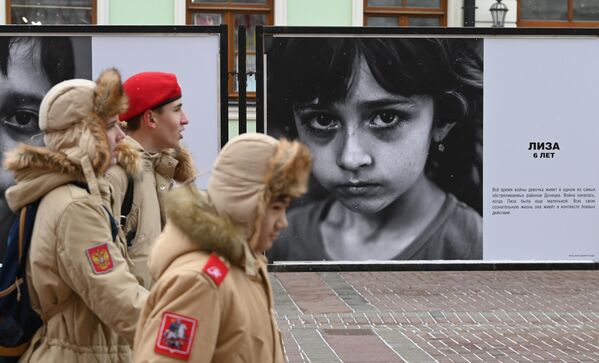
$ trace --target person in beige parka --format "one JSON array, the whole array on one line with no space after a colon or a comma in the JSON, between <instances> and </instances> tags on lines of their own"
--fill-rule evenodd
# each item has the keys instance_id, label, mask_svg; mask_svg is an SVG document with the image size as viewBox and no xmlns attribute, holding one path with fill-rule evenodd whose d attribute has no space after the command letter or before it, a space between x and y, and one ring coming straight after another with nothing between
<instances>
[{"instance_id":1,"label":"person in beige parka","mask_svg":"<svg viewBox=\"0 0 599 363\"><path fill-rule=\"evenodd\" d=\"M39 125L44 134L45 148L22 144L6 155L5 167L15 172L17 184L7 189L6 198L13 211L41 198L37 213L27 261L28 287L33 308L42 316L43 325L35 334L28 348L21 357L20 362L127 362L131 360L131 349L137 320L148 293L130 272L123 254L124 246L113 240L111 231L109 186L102 176L110 164L116 163L114 149L124 135L117 123L116 115L128 106L123 91L119 73L113 69L103 72L96 82L80 79L64 81L54 86L43 99L40 106Z\"/></svg>"},{"instance_id":2,"label":"person in beige parka","mask_svg":"<svg viewBox=\"0 0 599 363\"><path fill-rule=\"evenodd\" d=\"M153 243L161 231L166 221L162 200L164 195L172 188L174 181L183 182L196 176L191 155L180 143L184 128L189 122L183 108L181 88L174 74L162 72L142 72L129 77L123 84L125 92L129 100L129 107L127 111L120 114L119 119L125 123L127 135L122 144L117 150L117 165L112 166L106 173L106 177L111 186L113 215L117 216L127 240L131 271L135 274L141 284L149 289L152 282L147 266L147 259ZM131 207L129 213L122 211L128 187L132 188Z\"/></svg>"},{"instance_id":3,"label":"person in beige parka","mask_svg":"<svg viewBox=\"0 0 599 363\"><path fill-rule=\"evenodd\" d=\"M280 141L262 134L244 134L229 141L217 158L206 191L199 191L189 184L172 190L166 198L167 223L163 232L158 238L150 256L150 271L157 280L144 307L137 329L134 346L134 362L174 362L182 360L193 362L249 362L264 363L284 361L280 334L275 320L272 293L267 273L264 251L269 248L279 232L287 226L285 214L291 198L296 197L305 191L311 164L311 158L308 149L298 142Z\"/></svg>"}]
</instances>

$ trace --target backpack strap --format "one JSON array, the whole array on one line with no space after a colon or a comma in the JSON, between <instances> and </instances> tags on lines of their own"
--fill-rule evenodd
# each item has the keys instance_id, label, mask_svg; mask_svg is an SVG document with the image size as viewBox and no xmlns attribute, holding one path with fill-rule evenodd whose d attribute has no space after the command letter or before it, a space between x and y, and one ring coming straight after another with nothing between
<instances>
[{"instance_id":1,"label":"backpack strap","mask_svg":"<svg viewBox=\"0 0 599 363\"><path fill-rule=\"evenodd\" d=\"M120 225L123 226L125 225L127 218L131 211L133 202L134 186L133 178L129 175L127 183L127 187L122 206L121 205ZM126 234L127 248L131 248L133 239L134 239L136 234L136 230L131 230Z\"/></svg>"},{"instance_id":2,"label":"backpack strap","mask_svg":"<svg viewBox=\"0 0 599 363\"><path fill-rule=\"evenodd\" d=\"M120 219L121 225L124 225L129 214L131 212L133 200L134 185L132 177L128 176L127 187L123 202L121 208L121 214Z\"/></svg>"},{"instance_id":3,"label":"backpack strap","mask_svg":"<svg viewBox=\"0 0 599 363\"><path fill-rule=\"evenodd\" d=\"M18 258L19 266L23 261L23 250L24 248L23 241L25 233L26 221L27 207L23 207L20 212L19 228L18 247ZM5 289L0 292L0 298L4 297L10 294L17 289L17 301L21 300L20 284L21 286L24 282L24 278L17 276L15 282L10 285Z\"/></svg>"},{"instance_id":4,"label":"backpack strap","mask_svg":"<svg viewBox=\"0 0 599 363\"><path fill-rule=\"evenodd\" d=\"M19 265L22 261L23 255L23 241L25 232L27 208L23 207L21 210L20 215L19 229L18 248L18 255Z\"/></svg>"},{"instance_id":5,"label":"backpack strap","mask_svg":"<svg viewBox=\"0 0 599 363\"><path fill-rule=\"evenodd\" d=\"M20 345L13 347L0 346L0 357L19 357L23 355L29 346L31 342L32 341L28 340L26 342Z\"/></svg>"}]
</instances>

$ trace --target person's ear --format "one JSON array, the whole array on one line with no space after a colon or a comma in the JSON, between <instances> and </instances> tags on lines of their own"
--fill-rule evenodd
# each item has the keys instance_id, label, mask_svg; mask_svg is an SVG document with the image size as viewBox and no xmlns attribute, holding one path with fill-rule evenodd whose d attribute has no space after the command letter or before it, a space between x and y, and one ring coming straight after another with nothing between
<instances>
[{"instance_id":1,"label":"person's ear","mask_svg":"<svg viewBox=\"0 0 599 363\"><path fill-rule=\"evenodd\" d=\"M142 115L142 121L148 128L152 129L156 128L156 123L152 110L146 110Z\"/></svg>"},{"instance_id":2,"label":"person's ear","mask_svg":"<svg viewBox=\"0 0 599 363\"><path fill-rule=\"evenodd\" d=\"M432 138L433 142L438 143L442 142L451 130L456 124L455 122L451 123L446 123L442 125L436 126L433 127L432 134Z\"/></svg>"}]
</instances>

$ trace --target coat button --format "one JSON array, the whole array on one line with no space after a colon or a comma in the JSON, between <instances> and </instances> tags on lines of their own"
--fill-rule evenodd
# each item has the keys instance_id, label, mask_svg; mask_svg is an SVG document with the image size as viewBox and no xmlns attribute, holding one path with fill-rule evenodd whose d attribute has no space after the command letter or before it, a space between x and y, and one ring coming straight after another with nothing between
<instances>
[{"instance_id":1,"label":"coat button","mask_svg":"<svg viewBox=\"0 0 599 363\"><path fill-rule=\"evenodd\" d=\"M161 185L160 188L160 190L164 191L166 188L166 186L165 185Z\"/></svg>"}]
</instances>

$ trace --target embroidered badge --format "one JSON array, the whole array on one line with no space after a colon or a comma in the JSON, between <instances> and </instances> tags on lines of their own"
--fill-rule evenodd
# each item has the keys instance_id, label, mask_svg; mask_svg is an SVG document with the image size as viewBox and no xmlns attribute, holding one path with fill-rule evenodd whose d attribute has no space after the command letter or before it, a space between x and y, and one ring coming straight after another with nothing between
<instances>
[{"instance_id":1,"label":"embroidered badge","mask_svg":"<svg viewBox=\"0 0 599 363\"><path fill-rule=\"evenodd\" d=\"M86 250L86 254L91 265L92 269L95 274L103 274L112 271L113 267L113 262L109 250L108 245L109 244L105 243L98 246L93 247Z\"/></svg>"},{"instance_id":2,"label":"embroidered badge","mask_svg":"<svg viewBox=\"0 0 599 363\"><path fill-rule=\"evenodd\" d=\"M228 272L228 268L216 254L212 253L208 261L204 267L203 270L215 283L218 286L223 282Z\"/></svg>"},{"instance_id":3,"label":"embroidered badge","mask_svg":"<svg viewBox=\"0 0 599 363\"><path fill-rule=\"evenodd\" d=\"M197 327L197 320L189 317L169 312L164 312L161 322L158 335L156 341L154 350L156 353L184 360L188 360L190 356Z\"/></svg>"}]
</instances>

